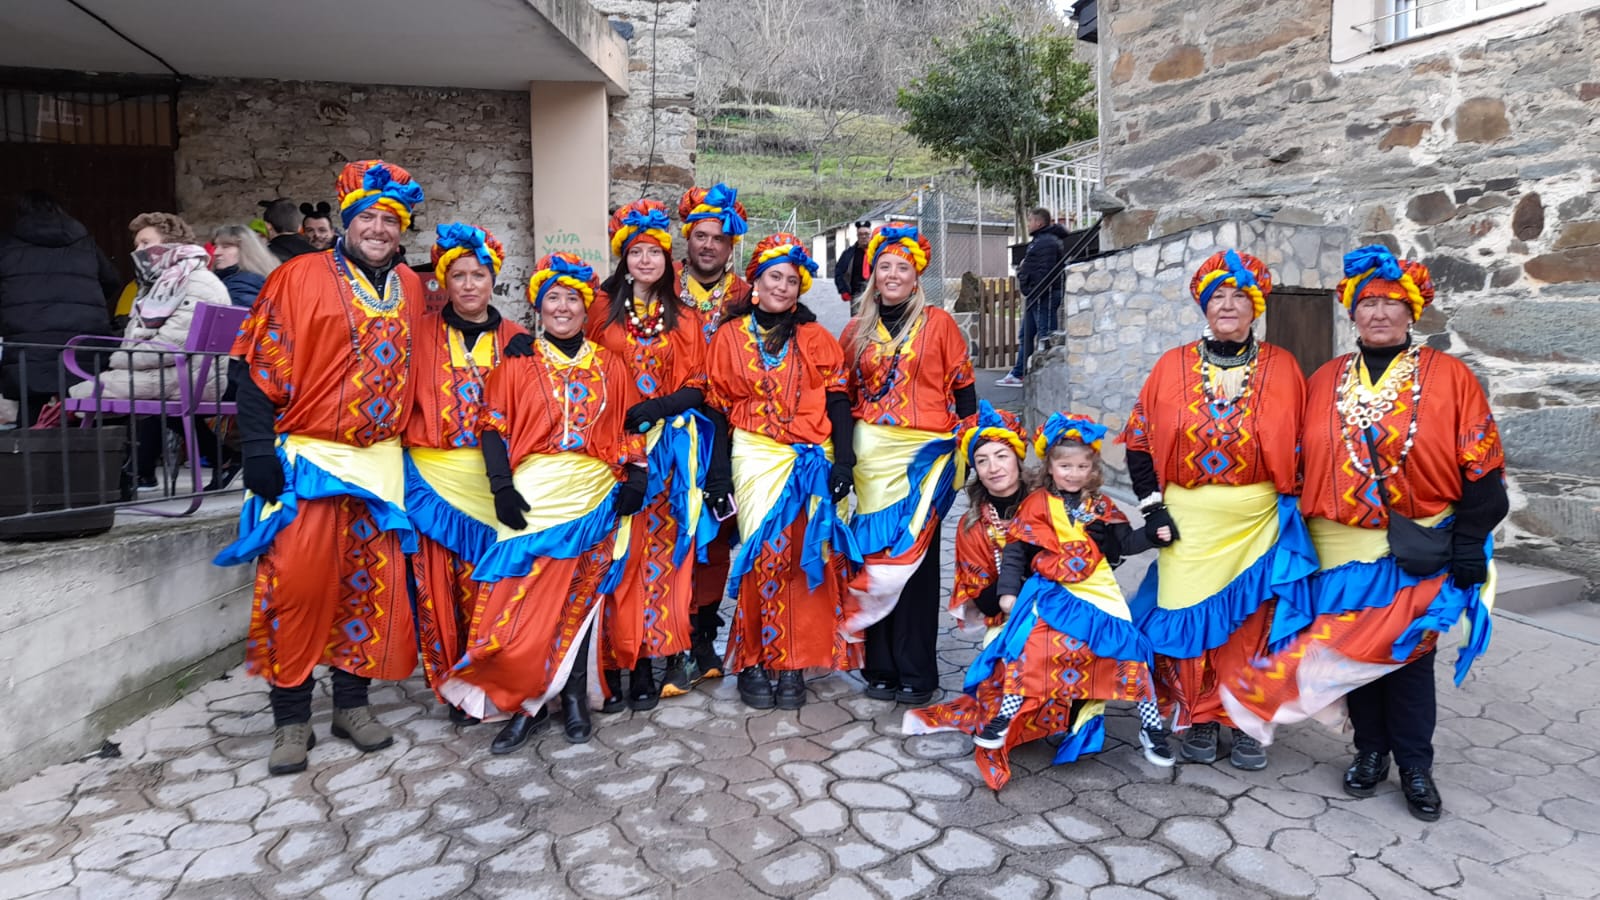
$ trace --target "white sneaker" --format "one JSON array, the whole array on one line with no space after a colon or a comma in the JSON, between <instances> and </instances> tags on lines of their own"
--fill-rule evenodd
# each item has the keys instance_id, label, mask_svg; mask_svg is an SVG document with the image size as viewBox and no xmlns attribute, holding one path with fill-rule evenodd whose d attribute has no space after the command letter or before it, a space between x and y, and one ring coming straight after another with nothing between
<instances>
[{"instance_id":1,"label":"white sneaker","mask_svg":"<svg viewBox=\"0 0 1600 900\"><path fill-rule=\"evenodd\" d=\"M1003 387L1020 387L1024 386L1024 380L1009 372L995 381L993 385Z\"/></svg>"},{"instance_id":2,"label":"white sneaker","mask_svg":"<svg viewBox=\"0 0 1600 900\"><path fill-rule=\"evenodd\" d=\"M1140 729L1139 737L1145 759L1153 765L1164 768L1174 766L1175 759L1168 743L1168 733L1164 730Z\"/></svg>"}]
</instances>

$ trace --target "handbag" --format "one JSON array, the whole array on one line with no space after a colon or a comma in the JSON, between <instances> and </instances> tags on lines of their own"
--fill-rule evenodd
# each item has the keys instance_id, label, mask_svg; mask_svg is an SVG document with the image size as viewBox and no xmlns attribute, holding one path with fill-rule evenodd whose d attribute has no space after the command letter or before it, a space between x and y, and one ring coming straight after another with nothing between
<instances>
[{"instance_id":1,"label":"handbag","mask_svg":"<svg viewBox=\"0 0 1600 900\"><path fill-rule=\"evenodd\" d=\"M1373 476L1377 482L1379 496L1389 518L1387 540L1392 554L1402 571L1414 576L1425 577L1434 575L1449 565L1453 557L1453 522L1434 527L1427 527L1395 511L1391 506L1376 446L1369 430L1362 429L1368 447Z\"/></svg>"}]
</instances>

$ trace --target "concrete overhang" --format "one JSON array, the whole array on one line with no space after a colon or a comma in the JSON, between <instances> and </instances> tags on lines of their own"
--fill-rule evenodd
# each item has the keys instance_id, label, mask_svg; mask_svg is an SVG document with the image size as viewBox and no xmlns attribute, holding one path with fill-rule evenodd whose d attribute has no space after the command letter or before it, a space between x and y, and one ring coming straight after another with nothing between
<instances>
[{"instance_id":1,"label":"concrete overhang","mask_svg":"<svg viewBox=\"0 0 1600 900\"><path fill-rule=\"evenodd\" d=\"M536 81L604 83L610 96L627 95L628 45L586 0L157 0L31 0L0 4L0 66L114 73L291 80L521 91Z\"/></svg>"}]
</instances>

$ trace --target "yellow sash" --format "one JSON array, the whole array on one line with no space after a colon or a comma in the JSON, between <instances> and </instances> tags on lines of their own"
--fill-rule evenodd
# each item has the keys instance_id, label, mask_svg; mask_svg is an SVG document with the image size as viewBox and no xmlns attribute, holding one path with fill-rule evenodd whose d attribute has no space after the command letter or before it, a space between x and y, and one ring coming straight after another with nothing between
<instances>
[{"instance_id":1,"label":"yellow sash","mask_svg":"<svg viewBox=\"0 0 1600 900\"><path fill-rule=\"evenodd\" d=\"M525 529L515 530L496 522L497 541L570 523L591 513L606 501L617 480L611 468L605 462L577 452L564 452L555 454L535 454L524 460L513 473L513 484L532 508L525 515L527 522Z\"/></svg>"},{"instance_id":2,"label":"yellow sash","mask_svg":"<svg viewBox=\"0 0 1600 900\"><path fill-rule=\"evenodd\" d=\"M1087 577L1081 581L1062 585L1076 597L1089 603L1112 617L1127 621L1132 619L1128 604L1113 574L1111 567L1102 557ZM1052 494L1048 498L1050 512L1058 540L1063 544L1092 541L1084 527L1071 518L1062 499Z\"/></svg>"},{"instance_id":3,"label":"yellow sash","mask_svg":"<svg viewBox=\"0 0 1600 900\"><path fill-rule=\"evenodd\" d=\"M735 497L740 511L737 519L741 541L748 540L758 529L768 512L776 506L794 468L796 455L793 447L756 433L734 428L732 436L732 469ZM823 442L825 456L831 461L833 457L831 442ZM813 497L807 508L808 517L815 509L817 500Z\"/></svg>"},{"instance_id":4,"label":"yellow sash","mask_svg":"<svg viewBox=\"0 0 1600 900\"><path fill-rule=\"evenodd\" d=\"M399 438L394 438L365 447L292 434L284 436L282 446L291 468L299 458L305 458L311 464L346 483L361 488L398 509L404 511L404 473L403 450Z\"/></svg>"},{"instance_id":5,"label":"yellow sash","mask_svg":"<svg viewBox=\"0 0 1600 900\"><path fill-rule=\"evenodd\" d=\"M950 439L948 434L901 427L858 422L855 427L853 440L857 461L854 471L858 514L868 514L888 508L911 494L908 470L919 451L931 441ZM920 500L906 526L909 532L918 533L927 521L934 498L934 489L947 467L953 464L954 453L936 459L919 484Z\"/></svg>"},{"instance_id":6,"label":"yellow sash","mask_svg":"<svg viewBox=\"0 0 1600 900\"><path fill-rule=\"evenodd\" d=\"M1169 610L1193 607L1222 590L1266 553L1278 538L1278 494L1272 482L1245 485L1205 485L1194 488L1167 486L1162 494L1179 532L1179 540L1158 552L1158 607Z\"/></svg>"},{"instance_id":7,"label":"yellow sash","mask_svg":"<svg viewBox=\"0 0 1600 900\"><path fill-rule=\"evenodd\" d=\"M437 494L458 511L492 528L498 527L494 506L481 451L476 448L462 448L444 449L413 447L407 451L419 474Z\"/></svg>"},{"instance_id":8,"label":"yellow sash","mask_svg":"<svg viewBox=\"0 0 1600 900\"><path fill-rule=\"evenodd\" d=\"M1374 562L1390 554L1386 531L1346 525L1319 517L1307 519L1307 527L1318 555L1322 571L1332 570L1352 562ZM1490 559L1487 579L1480 592L1481 601L1492 610L1498 582L1497 567ZM1423 527L1432 527L1454 512L1453 505L1437 514L1416 520Z\"/></svg>"}]
</instances>

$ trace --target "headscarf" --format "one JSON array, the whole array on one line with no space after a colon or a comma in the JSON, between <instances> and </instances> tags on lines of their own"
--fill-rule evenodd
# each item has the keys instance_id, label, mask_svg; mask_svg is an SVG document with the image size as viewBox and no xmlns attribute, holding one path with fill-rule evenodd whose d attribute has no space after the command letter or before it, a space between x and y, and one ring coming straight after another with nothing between
<instances>
[{"instance_id":1,"label":"headscarf","mask_svg":"<svg viewBox=\"0 0 1600 900\"><path fill-rule=\"evenodd\" d=\"M672 243L670 219L664 204L657 200L641 199L620 208L612 215L608 225L612 253L618 257L624 257L635 240L644 240L657 245L665 253L670 254Z\"/></svg>"},{"instance_id":2,"label":"headscarf","mask_svg":"<svg viewBox=\"0 0 1600 900\"><path fill-rule=\"evenodd\" d=\"M394 213L399 218L402 232L410 228L413 208L424 200L422 189L405 169L379 160L361 160L346 164L339 176L337 190L342 224L347 228L357 215L374 205Z\"/></svg>"},{"instance_id":3,"label":"headscarf","mask_svg":"<svg viewBox=\"0 0 1600 900\"><path fill-rule=\"evenodd\" d=\"M550 287L558 284L575 290L582 296L586 310L593 304L598 284L592 268L576 255L565 252L557 252L546 255L537 261L535 270L527 286L527 298L537 312L541 309L543 299Z\"/></svg>"},{"instance_id":4,"label":"headscarf","mask_svg":"<svg viewBox=\"0 0 1600 900\"><path fill-rule=\"evenodd\" d=\"M209 259L205 248L199 245L183 243L164 243L150 245L132 252L132 260L140 290L134 301L133 310L137 318L143 322L153 324L165 321L178 307L184 298L189 277L195 272L207 268Z\"/></svg>"},{"instance_id":5,"label":"headscarf","mask_svg":"<svg viewBox=\"0 0 1600 900\"><path fill-rule=\"evenodd\" d=\"M966 459L969 467L975 467L975 453L984 443L995 442L1004 443L1012 449L1021 460L1026 459L1028 444L1027 432L1019 417L1007 410L997 409L987 400L980 400L977 413L973 418L964 423L958 435L960 452Z\"/></svg>"},{"instance_id":6,"label":"headscarf","mask_svg":"<svg viewBox=\"0 0 1600 900\"><path fill-rule=\"evenodd\" d=\"M1337 288L1339 299L1353 319L1356 305L1361 298L1371 296L1402 300L1410 305L1413 321L1419 319L1424 308L1431 303L1435 295L1430 273L1426 266L1414 260L1398 260L1388 248L1382 245L1369 245L1347 253L1343 260L1345 277L1339 283Z\"/></svg>"},{"instance_id":7,"label":"headscarf","mask_svg":"<svg viewBox=\"0 0 1600 900\"><path fill-rule=\"evenodd\" d=\"M800 294L805 294L811 287L813 278L819 270L818 264L806 252L803 241L792 233L779 232L763 238L755 245L746 272L747 281L754 283L765 271L779 264L791 264L796 268L800 281Z\"/></svg>"},{"instance_id":8,"label":"headscarf","mask_svg":"<svg viewBox=\"0 0 1600 900\"><path fill-rule=\"evenodd\" d=\"M458 222L435 226L437 238L431 250L435 279L442 288L446 284L447 272L455 260L469 253L474 255L479 262L491 269L493 276L497 278L503 265L504 247L492 234L477 226Z\"/></svg>"},{"instance_id":9,"label":"headscarf","mask_svg":"<svg viewBox=\"0 0 1600 900\"><path fill-rule=\"evenodd\" d=\"M897 254L910 261L919 275L926 269L932 250L927 239L922 236L915 225L891 223L879 227L874 231L866 249L867 271L870 275L882 253Z\"/></svg>"},{"instance_id":10,"label":"headscarf","mask_svg":"<svg viewBox=\"0 0 1600 900\"><path fill-rule=\"evenodd\" d=\"M723 234L730 236L735 244L739 243L742 235L748 231L746 211L742 203L737 200L737 191L723 183L718 183L708 190L700 187L693 187L683 194L678 205L678 212L682 225L682 233L686 241L695 223L705 220L715 220L719 222Z\"/></svg>"},{"instance_id":11,"label":"headscarf","mask_svg":"<svg viewBox=\"0 0 1600 900\"><path fill-rule=\"evenodd\" d=\"M1094 422L1090 417L1079 415L1068 415L1058 412L1052 413L1045 423L1038 428L1034 442L1035 450L1041 459L1045 459L1050 448L1061 442L1073 442L1089 448L1097 452L1101 450L1103 438L1107 432L1107 428Z\"/></svg>"},{"instance_id":12,"label":"headscarf","mask_svg":"<svg viewBox=\"0 0 1600 900\"><path fill-rule=\"evenodd\" d=\"M1269 270L1263 261L1251 255L1230 249L1213 254L1202 263L1191 280L1190 291L1204 313L1207 309L1211 298L1217 288L1224 284L1231 284L1251 298L1255 318L1261 318L1266 313L1266 297L1270 294L1273 284Z\"/></svg>"}]
</instances>

